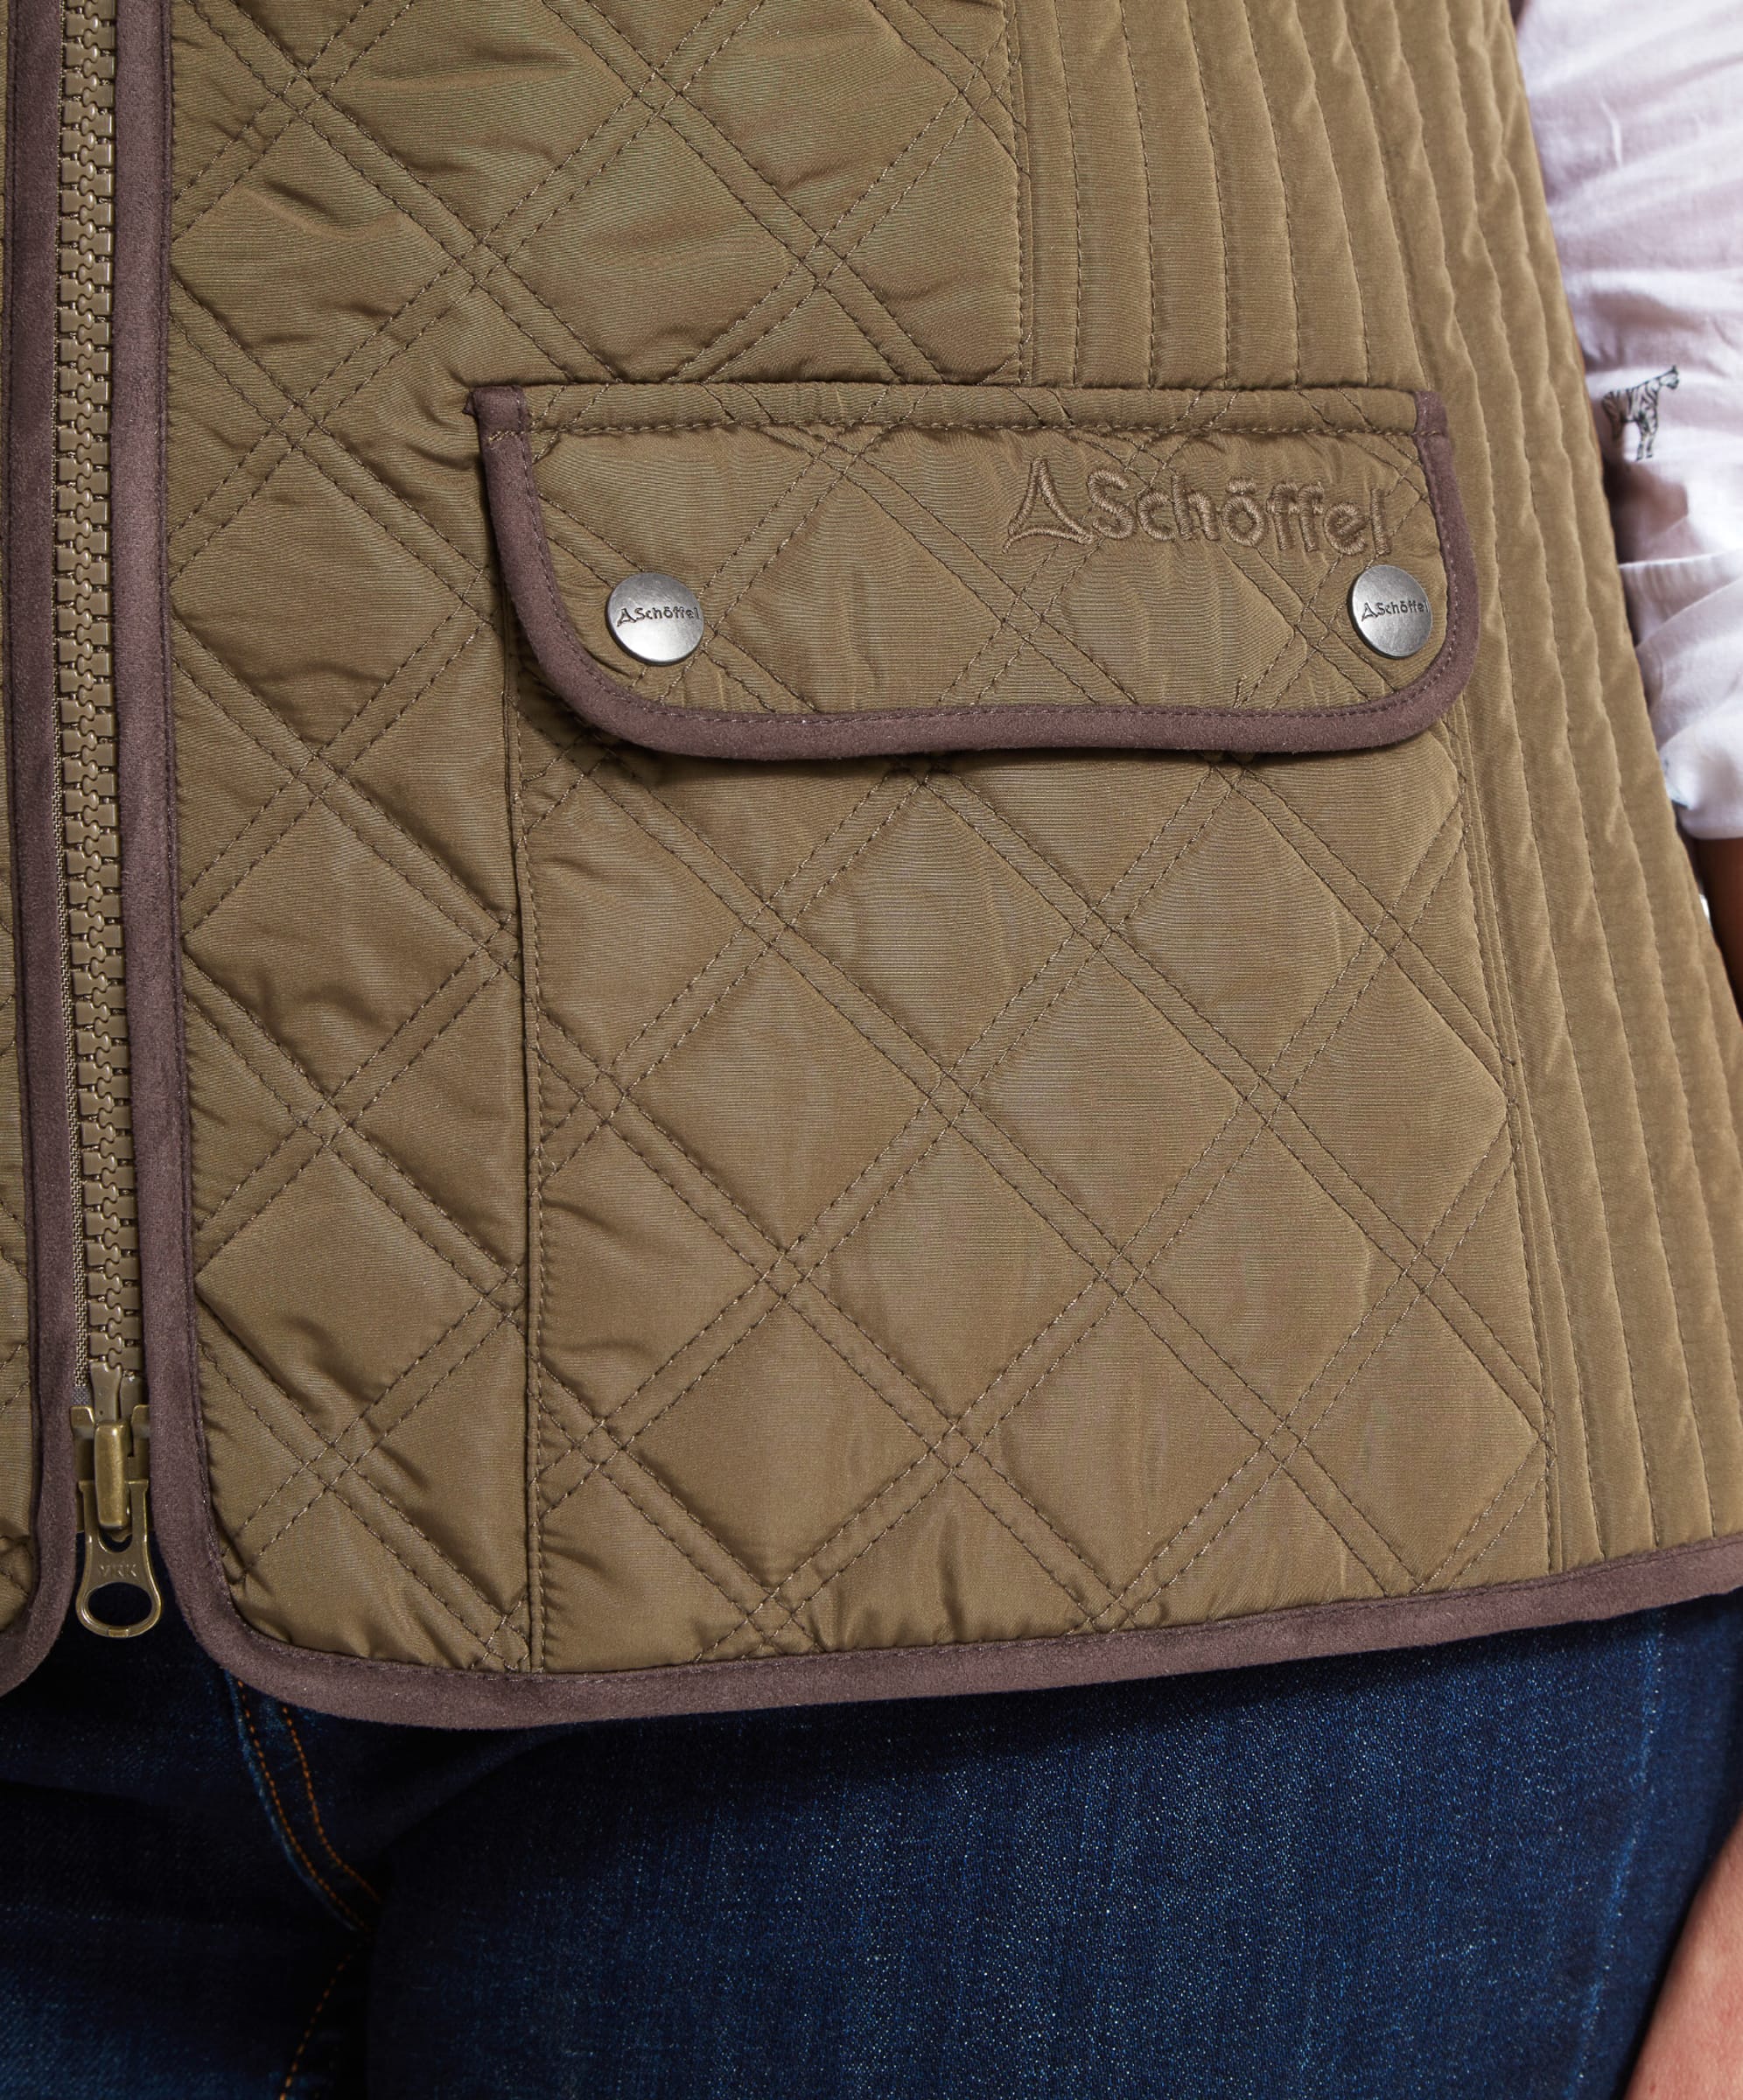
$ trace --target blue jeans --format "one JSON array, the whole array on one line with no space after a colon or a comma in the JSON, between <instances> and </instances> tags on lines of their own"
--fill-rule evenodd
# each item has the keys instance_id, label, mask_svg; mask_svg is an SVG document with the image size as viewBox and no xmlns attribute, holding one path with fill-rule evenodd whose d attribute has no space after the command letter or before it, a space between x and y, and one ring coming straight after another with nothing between
<instances>
[{"instance_id":1,"label":"blue jeans","mask_svg":"<svg viewBox=\"0 0 1743 2100\"><path fill-rule=\"evenodd\" d=\"M284 1708L228 1681L172 1620L137 1645L68 1634L33 1681L0 1706L0 2095L52 2100L123 2093L144 2100L369 2093L374 2100L1455 2100L1617 2094L1688 1899L1743 1800L1743 1597L1483 1643L1097 1690L475 1736L343 1722Z\"/></svg>"}]
</instances>

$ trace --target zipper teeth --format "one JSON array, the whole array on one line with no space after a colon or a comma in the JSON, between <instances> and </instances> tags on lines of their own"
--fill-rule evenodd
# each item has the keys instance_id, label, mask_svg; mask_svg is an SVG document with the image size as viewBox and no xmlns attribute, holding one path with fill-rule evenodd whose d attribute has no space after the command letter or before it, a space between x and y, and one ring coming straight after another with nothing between
<instances>
[{"instance_id":1,"label":"zipper teeth","mask_svg":"<svg viewBox=\"0 0 1743 2100\"><path fill-rule=\"evenodd\" d=\"M69 1108L77 1139L73 1191L78 1220L79 1376L83 1381L93 1360L136 1372L141 1366L137 1234L120 918L114 705L110 656L109 492L110 293L113 236L113 136L116 0L65 0L61 106L56 529L56 634L61 759L57 823L63 863L63 994L70 1046Z\"/></svg>"}]
</instances>

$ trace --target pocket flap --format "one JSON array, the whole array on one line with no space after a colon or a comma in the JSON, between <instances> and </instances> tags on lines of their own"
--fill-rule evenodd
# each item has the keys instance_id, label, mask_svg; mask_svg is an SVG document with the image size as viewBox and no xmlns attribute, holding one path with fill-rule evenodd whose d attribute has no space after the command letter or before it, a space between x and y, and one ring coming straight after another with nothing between
<instances>
[{"instance_id":1,"label":"pocket flap","mask_svg":"<svg viewBox=\"0 0 1743 2100\"><path fill-rule=\"evenodd\" d=\"M1192 391L964 386L609 384L479 388L473 395L496 545L514 606L546 679L579 716L606 733L669 752L751 760L846 757L942 750L1094 746L1265 752L1361 748L1410 736L1445 712L1467 681L1477 640L1476 578L1438 397L1382 388ZM700 603L701 642L680 662L643 663L613 637L606 602L616 583L641 571L678 578ZM1359 631L1352 587L1380 564L1407 571L1432 610L1427 637L1408 657L1383 655Z\"/></svg>"}]
</instances>

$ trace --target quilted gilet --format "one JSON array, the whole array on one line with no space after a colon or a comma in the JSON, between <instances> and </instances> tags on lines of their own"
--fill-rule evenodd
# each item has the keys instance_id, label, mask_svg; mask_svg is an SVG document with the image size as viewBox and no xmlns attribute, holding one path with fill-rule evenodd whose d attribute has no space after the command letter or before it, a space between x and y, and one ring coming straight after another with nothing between
<instances>
[{"instance_id":1,"label":"quilted gilet","mask_svg":"<svg viewBox=\"0 0 1743 2100\"><path fill-rule=\"evenodd\" d=\"M332 1711L439 1723L520 1721L1088 1680L1438 1639L1623 1610L1743 1581L1743 1032L1655 760L1504 0L11 0L4 324L9 926L0 1108L0 1676L32 1668L73 1601L101 1624L103 1583L149 1589L148 1535L200 1639L249 1684ZM637 573L674 579L697 646L649 662L608 599ZM1391 589L1428 634L1396 656L1365 638L1364 603Z\"/></svg>"}]
</instances>

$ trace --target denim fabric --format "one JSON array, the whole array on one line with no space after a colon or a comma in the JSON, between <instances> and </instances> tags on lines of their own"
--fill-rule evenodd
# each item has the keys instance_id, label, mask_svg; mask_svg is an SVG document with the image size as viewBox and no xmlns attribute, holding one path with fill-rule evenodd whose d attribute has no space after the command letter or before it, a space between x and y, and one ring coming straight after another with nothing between
<instances>
[{"instance_id":1,"label":"denim fabric","mask_svg":"<svg viewBox=\"0 0 1743 2100\"><path fill-rule=\"evenodd\" d=\"M799 2100L1381 2100L1616 2094L1689 1895L1743 1801L1743 1596L1616 1621L1442 1648L1101 1690L500 1734L390 1730L291 1711L233 1685L172 1621L136 1645L67 1634L35 1680L0 1705L0 2096L195 2100L361 2093L376 2099Z\"/></svg>"}]
</instances>

